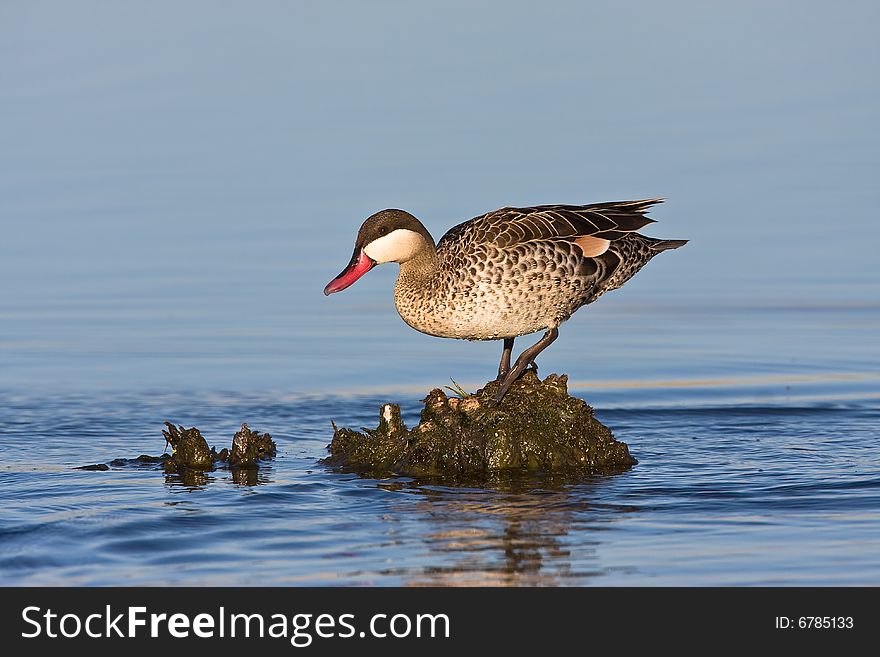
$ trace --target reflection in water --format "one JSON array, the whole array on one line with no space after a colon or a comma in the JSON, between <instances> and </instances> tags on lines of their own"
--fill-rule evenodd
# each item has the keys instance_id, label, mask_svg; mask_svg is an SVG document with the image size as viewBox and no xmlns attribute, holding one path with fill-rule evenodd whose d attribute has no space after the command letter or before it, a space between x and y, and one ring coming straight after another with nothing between
<instances>
[{"instance_id":1,"label":"reflection in water","mask_svg":"<svg viewBox=\"0 0 880 657\"><path fill-rule=\"evenodd\" d=\"M593 508L590 502L606 478L596 478L575 486L533 479L506 483L498 490L478 490L435 487L416 489L424 498L407 512L423 514L420 522L426 530L421 541L441 565L426 567L417 573L401 573L409 586L539 586L581 583L602 573L597 558L599 510ZM582 568L585 562L596 566L586 569ZM575 528L577 540L570 539ZM573 561L579 565L576 571L572 566Z\"/></svg>"},{"instance_id":2,"label":"reflection in water","mask_svg":"<svg viewBox=\"0 0 880 657\"><path fill-rule=\"evenodd\" d=\"M183 469L173 473L166 473L165 478L165 483L170 487L178 487L182 486L191 489L201 489L208 485L214 478L209 472L187 469Z\"/></svg>"},{"instance_id":3,"label":"reflection in water","mask_svg":"<svg viewBox=\"0 0 880 657\"><path fill-rule=\"evenodd\" d=\"M259 468L232 468L208 471L201 471L185 468L175 472L165 474L165 484L171 487L177 487L181 486L193 489L201 489L218 479L224 471L228 471L231 475L232 482L238 485L247 486L254 486L272 483L271 468L265 465Z\"/></svg>"},{"instance_id":4,"label":"reflection in water","mask_svg":"<svg viewBox=\"0 0 880 657\"><path fill-rule=\"evenodd\" d=\"M271 482L267 469L247 468L232 468L231 471L233 482L240 485L251 486L266 484Z\"/></svg>"}]
</instances>

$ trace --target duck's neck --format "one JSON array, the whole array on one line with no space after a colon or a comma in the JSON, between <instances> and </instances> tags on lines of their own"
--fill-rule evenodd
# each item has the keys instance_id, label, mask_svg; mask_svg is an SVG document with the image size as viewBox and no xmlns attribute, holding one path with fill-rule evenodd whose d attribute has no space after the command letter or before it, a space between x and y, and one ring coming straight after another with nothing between
<instances>
[{"instance_id":1,"label":"duck's neck","mask_svg":"<svg viewBox=\"0 0 880 657\"><path fill-rule=\"evenodd\" d=\"M439 261L434 243L426 243L424 248L419 250L416 256L400 265L400 271L396 285L398 289L405 288L413 290L428 287L430 282L435 279L439 269Z\"/></svg>"},{"instance_id":2,"label":"duck's neck","mask_svg":"<svg viewBox=\"0 0 880 657\"><path fill-rule=\"evenodd\" d=\"M420 250L416 256L400 264L400 272L395 286L394 297L395 305L401 318L409 325L417 330L437 336L434 323L435 306L443 292L443 278L441 274L441 263L432 241L427 248Z\"/></svg>"}]
</instances>

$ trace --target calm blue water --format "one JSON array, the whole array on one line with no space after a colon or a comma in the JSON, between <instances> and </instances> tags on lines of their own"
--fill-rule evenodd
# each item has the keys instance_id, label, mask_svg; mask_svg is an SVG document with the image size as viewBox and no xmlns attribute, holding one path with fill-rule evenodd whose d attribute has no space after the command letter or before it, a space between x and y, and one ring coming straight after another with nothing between
<instances>
[{"instance_id":1,"label":"calm blue water","mask_svg":"<svg viewBox=\"0 0 880 657\"><path fill-rule=\"evenodd\" d=\"M743 3L721 8L695 3L551 3L449 4L432 9L394 2L315 5L261 3L258 9L158 2L83 4L3 3L0 25L0 584L672 584L880 584L880 239L878 173L877 3L804 8L800 3ZM667 196L648 235L693 240L685 248L658 257L625 287L577 313L539 362L542 373L562 372L641 462L626 474L574 483L532 478L465 490L403 479L379 481L331 472L319 464L331 435L330 422L357 427L374 423L380 402L399 401L412 420L426 391L454 380L473 390L494 373L501 345L432 339L407 329L392 308L393 266L378 268L345 292L326 299L320 291L347 261L361 219L384 206L412 210L437 237L459 221L504 205ZM147 468L84 473L72 467L162 451L162 420L197 426L219 448L243 422L275 436L280 452L250 487L219 471L194 484Z\"/></svg>"},{"instance_id":2,"label":"calm blue water","mask_svg":"<svg viewBox=\"0 0 880 657\"><path fill-rule=\"evenodd\" d=\"M1 571L6 584L324 584L367 585L412 584L531 585L546 584L735 585L880 584L880 450L876 441L880 410L863 383L844 384L834 400L822 398L835 386L823 383L801 396L780 386L776 396L750 387L729 395L702 389L686 395L657 394L652 402L618 405L632 397L624 392L595 394L600 418L630 445L640 463L625 474L562 484L540 479L502 481L485 490L423 485L405 479L373 480L331 472L315 462L326 454L330 418L357 426L376 422L379 398L224 394L72 396L49 399L4 397L4 438L0 490L3 510ZM257 485L234 484L230 472L219 471L194 484L157 471L121 468L103 472L74 471L72 466L162 450L161 418L196 419L210 442L226 444L240 419L272 432L280 448L277 460L260 471ZM411 413L418 408L412 397L400 396Z\"/></svg>"}]
</instances>

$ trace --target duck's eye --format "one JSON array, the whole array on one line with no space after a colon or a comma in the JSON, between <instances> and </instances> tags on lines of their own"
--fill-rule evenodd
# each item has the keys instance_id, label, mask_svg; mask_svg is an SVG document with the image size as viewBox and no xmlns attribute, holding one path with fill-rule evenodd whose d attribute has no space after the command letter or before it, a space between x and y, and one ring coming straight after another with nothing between
<instances>
[{"instance_id":1,"label":"duck's eye","mask_svg":"<svg viewBox=\"0 0 880 657\"><path fill-rule=\"evenodd\" d=\"M380 236L383 236L388 234L388 228L384 226L381 226L378 231Z\"/></svg>"}]
</instances>

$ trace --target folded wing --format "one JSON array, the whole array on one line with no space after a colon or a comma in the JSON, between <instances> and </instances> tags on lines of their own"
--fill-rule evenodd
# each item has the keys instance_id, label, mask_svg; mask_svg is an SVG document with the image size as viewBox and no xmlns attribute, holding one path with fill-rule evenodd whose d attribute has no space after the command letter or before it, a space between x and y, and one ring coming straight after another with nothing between
<instances>
[{"instance_id":1,"label":"folded wing","mask_svg":"<svg viewBox=\"0 0 880 657\"><path fill-rule=\"evenodd\" d=\"M557 241L561 240L576 243L587 257L595 257L607 251L608 244L655 221L645 216L646 211L663 199L611 202L580 206L564 205L546 205L520 208L506 207L486 214L452 228L441 239L438 247L453 240L476 241L480 243L490 243L501 248L508 248L517 244L538 241Z\"/></svg>"}]
</instances>

